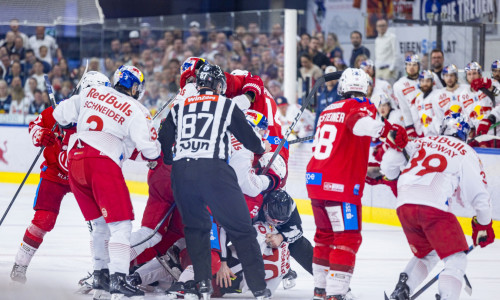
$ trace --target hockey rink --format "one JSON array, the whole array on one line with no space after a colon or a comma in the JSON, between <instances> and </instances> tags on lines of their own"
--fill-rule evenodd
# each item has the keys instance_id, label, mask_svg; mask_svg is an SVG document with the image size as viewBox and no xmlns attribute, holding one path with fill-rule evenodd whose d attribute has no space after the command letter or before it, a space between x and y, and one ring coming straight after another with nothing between
<instances>
[{"instance_id":1,"label":"hockey rink","mask_svg":"<svg viewBox=\"0 0 500 300\"><path fill-rule=\"evenodd\" d=\"M73 293L78 287L77 282L92 268L89 245L89 232L75 200L72 194L66 196L63 202L60 215L54 230L45 236L44 242L32 261L27 272L28 282L24 285L12 285L9 276L15 256L24 233L33 215L32 205L36 189L36 185L26 185L23 189L0 229L0 299L92 299L91 295L78 295ZM357 263L351 286L354 296L359 300L383 299L384 290L390 293L410 257L411 253L401 228L383 225L363 223L363 243L358 254ZM473 288L472 297L463 292L460 299L471 299L482 300L499 299L500 287L500 241L496 242L486 248L475 249L469 256L467 275ZM311 299L314 286L313 278L292 260L292 267L298 274L297 284L293 289L285 291L280 286L272 299ZM0 183L0 212L2 215L19 185ZM139 220L134 221L134 230L138 228L147 197L132 195L136 216ZM302 217L305 236L312 241L315 228L312 216L305 215ZM417 299L435 299L434 294L438 291L435 283L431 288ZM254 299L249 293L223 299ZM148 294L144 299L167 299L161 295ZM432 275L442 269L442 264L438 264Z\"/></svg>"}]
</instances>

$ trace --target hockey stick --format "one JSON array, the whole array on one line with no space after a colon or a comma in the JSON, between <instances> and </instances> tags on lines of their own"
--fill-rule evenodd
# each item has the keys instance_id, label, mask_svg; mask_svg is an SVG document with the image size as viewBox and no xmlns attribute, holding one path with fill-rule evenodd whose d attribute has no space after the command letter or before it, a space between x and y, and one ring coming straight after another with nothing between
<instances>
[{"instance_id":1,"label":"hockey stick","mask_svg":"<svg viewBox=\"0 0 500 300\"><path fill-rule=\"evenodd\" d=\"M155 120L168 105L173 102L173 101L176 97L177 95L173 97L168 100L165 103L155 114L152 119Z\"/></svg>"},{"instance_id":2,"label":"hockey stick","mask_svg":"<svg viewBox=\"0 0 500 300\"><path fill-rule=\"evenodd\" d=\"M135 247L144 243L150 239L157 233L159 229L168 217L172 214L175 207L176 207L176 203L174 202L167 212L165 216L162 219L157 225L152 233L147 237L141 241L133 245L131 245L131 248Z\"/></svg>"},{"instance_id":3,"label":"hockey stick","mask_svg":"<svg viewBox=\"0 0 500 300\"><path fill-rule=\"evenodd\" d=\"M298 138L287 142L289 143L287 144L291 144L300 143L306 141L313 140L315 136L313 135L305 137L302 138Z\"/></svg>"},{"instance_id":4,"label":"hockey stick","mask_svg":"<svg viewBox=\"0 0 500 300\"><path fill-rule=\"evenodd\" d=\"M315 83L313 87L305 100L302 104L302 106L299 112L296 116L284 135L279 144L275 150L270 160L263 170L261 174L267 174L268 171L287 140L293 129L298 122L302 114L306 108L310 103L320 86L321 86L327 81L335 80L339 79L342 73L341 71L337 72L334 72L326 74L318 78Z\"/></svg>"}]
</instances>

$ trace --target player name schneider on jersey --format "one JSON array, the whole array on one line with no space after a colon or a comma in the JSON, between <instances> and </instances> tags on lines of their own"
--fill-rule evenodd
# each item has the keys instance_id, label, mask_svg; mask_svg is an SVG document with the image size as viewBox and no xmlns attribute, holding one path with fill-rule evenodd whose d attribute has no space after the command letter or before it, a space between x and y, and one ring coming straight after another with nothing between
<instances>
[{"instance_id":1,"label":"player name schneider on jersey","mask_svg":"<svg viewBox=\"0 0 500 300\"><path fill-rule=\"evenodd\" d=\"M117 97L109 94L111 93L102 94L98 92L95 88L91 88L88 92L86 96L88 98L96 99L111 105L115 108L122 112L127 116L130 116L132 112L131 104L125 102L121 102L117 101ZM91 100L87 100L84 104L83 108L89 108L99 112L109 117L115 121L122 125L125 120L125 118L118 113L111 109L102 105Z\"/></svg>"}]
</instances>

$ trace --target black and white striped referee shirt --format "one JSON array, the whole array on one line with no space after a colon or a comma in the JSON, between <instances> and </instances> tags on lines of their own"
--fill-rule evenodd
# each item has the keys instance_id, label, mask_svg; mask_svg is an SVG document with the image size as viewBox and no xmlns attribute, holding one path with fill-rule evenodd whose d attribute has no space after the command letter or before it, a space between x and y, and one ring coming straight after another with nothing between
<instances>
[{"instance_id":1,"label":"black and white striped referee shirt","mask_svg":"<svg viewBox=\"0 0 500 300\"><path fill-rule=\"evenodd\" d=\"M162 122L159 133L159 138L164 156L165 163L170 164L172 159L172 147L173 149L173 160L206 158L228 160L230 148L230 134L232 133L246 148L255 153L260 154L265 151L263 142L255 133L247 121L243 112L236 106L234 102L221 95L214 94L211 90L203 89L198 95L189 97L173 106L166 119Z\"/></svg>"}]
</instances>

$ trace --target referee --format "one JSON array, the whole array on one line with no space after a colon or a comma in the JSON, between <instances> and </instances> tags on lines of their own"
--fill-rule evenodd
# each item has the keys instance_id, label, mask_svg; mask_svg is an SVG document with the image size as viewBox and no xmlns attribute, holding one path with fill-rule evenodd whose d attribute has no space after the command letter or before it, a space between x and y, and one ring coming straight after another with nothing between
<instances>
[{"instance_id":1,"label":"referee","mask_svg":"<svg viewBox=\"0 0 500 300\"><path fill-rule=\"evenodd\" d=\"M254 132L240 109L230 100L221 95L226 91L225 77L220 67L207 64L201 68L197 75L198 94L187 98L182 102L175 104L162 124L159 134L159 138L164 156L165 163L172 163L172 186L175 200L182 217L188 253L192 260L198 292L207 300L212 292L211 277L210 241L211 221L207 206L219 224L224 228L235 247L243 267L244 274L249 287L257 299L263 299L270 296L270 291L266 287L264 266L260 249L256 239L256 232L251 223L250 215L234 171L228 164L231 133L248 149L258 154L264 153L265 149L261 140Z\"/></svg>"}]
</instances>

